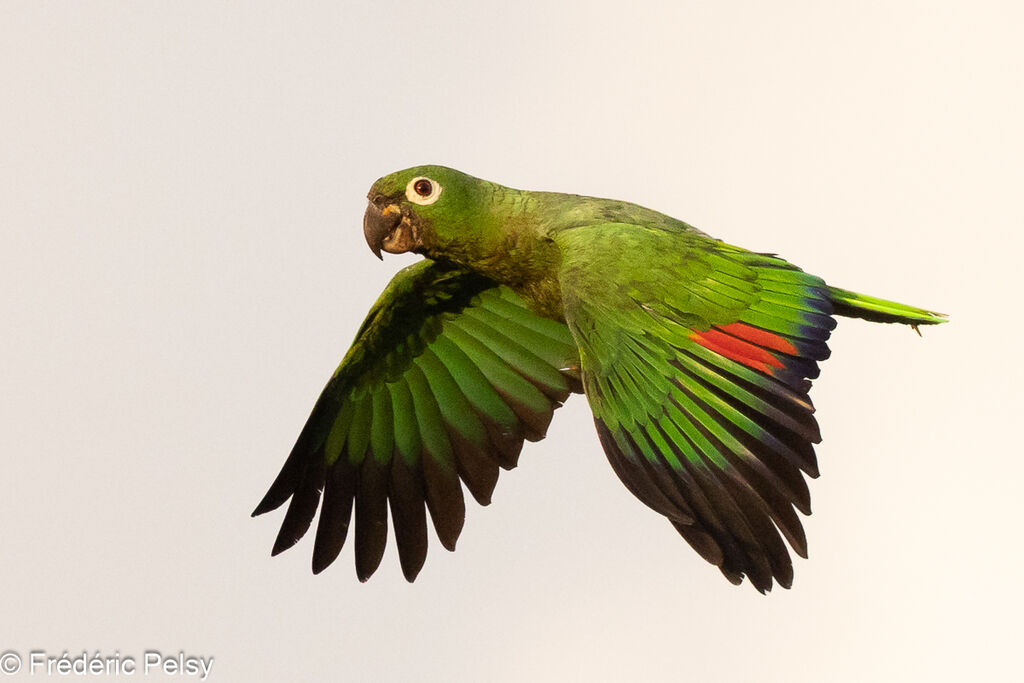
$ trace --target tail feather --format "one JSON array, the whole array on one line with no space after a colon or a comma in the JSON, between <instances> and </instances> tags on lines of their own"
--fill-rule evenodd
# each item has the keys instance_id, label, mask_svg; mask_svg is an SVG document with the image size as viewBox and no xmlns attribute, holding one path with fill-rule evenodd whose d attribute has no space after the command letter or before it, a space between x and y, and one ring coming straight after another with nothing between
<instances>
[{"instance_id":1,"label":"tail feather","mask_svg":"<svg viewBox=\"0 0 1024 683\"><path fill-rule=\"evenodd\" d=\"M861 294L835 287L829 287L829 292L834 308L834 313L841 316L859 318L874 322L901 323L913 326L936 324L947 322L947 315Z\"/></svg>"}]
</instances>

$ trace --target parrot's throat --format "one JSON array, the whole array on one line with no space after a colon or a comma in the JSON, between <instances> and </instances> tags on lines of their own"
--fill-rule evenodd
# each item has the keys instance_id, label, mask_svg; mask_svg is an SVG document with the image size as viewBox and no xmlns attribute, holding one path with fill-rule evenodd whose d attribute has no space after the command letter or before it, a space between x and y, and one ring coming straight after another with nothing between
<instances>
[{"instance_id":1,"label":"parrot's throat","mask_svg":"<svg viewBox=\"0 0 1024 683\"><path fill-rule=\"evenodd\" d=\"M452 262L481 274L515 291L533 311L547 318L564 322L564 310L557 276L560 254L554 242L546 239L538 239L526 231L514 231L504 234L501 244L488 246L475 242L464 242L439 248L430 243L430 239L424 234L422 253L430 258Z\"/></svg>"}]
</instances>

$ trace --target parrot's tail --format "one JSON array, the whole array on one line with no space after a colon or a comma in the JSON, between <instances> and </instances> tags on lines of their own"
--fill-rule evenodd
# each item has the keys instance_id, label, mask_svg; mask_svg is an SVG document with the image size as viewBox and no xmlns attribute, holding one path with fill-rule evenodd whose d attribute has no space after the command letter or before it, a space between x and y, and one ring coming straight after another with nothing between
<instances>
[{"instance_id":1,"label":"parrot's tail","mask_svg":"<svg viewBox=\"0 0 1024 683\"><path fill-rule=\"evenodd\" d=\"M835 314L847 317L859 318L874 322L901 323L913 326L935 324L947 322L947 315L873 297L834 287L829 287L829 292L834 308Z\"/></svg>"}]
</instances>

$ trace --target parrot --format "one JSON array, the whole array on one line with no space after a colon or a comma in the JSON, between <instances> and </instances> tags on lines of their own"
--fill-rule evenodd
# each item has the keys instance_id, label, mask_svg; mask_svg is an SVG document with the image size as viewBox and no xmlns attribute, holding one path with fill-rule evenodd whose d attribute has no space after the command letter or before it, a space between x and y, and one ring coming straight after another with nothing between
<instances>
[{"instance_id":1,"label":"parrot","mask_svg":"<svg viewBox=\"0 0 1024 683\"><path fill-rule=\"evenodd\" d=\"M319 574L339 556L353 521L356 577L364 582L378 569L387 544L389 512L401 570L410 583L419 575L428 551L428 517L441 546L453 552L467 513L463 486L480 505L489 505L500 471L515 468L524 442L543 439L555 410L576 392L586 395L600 443L614 473L636 498L666 519L695 551L735 585L747 578L760 593L793 585L793 564L789 549L806 559L808 543L798 514L811 514L807 479L820 475L813 445L822 441L808 390L830 352L827 343L838 316L919 327L947 321L942 314L834 287L777 256L729 245L678 219L629 202L580 195L514 189L435 164L386 174L371 186L363 222L364 238L374 255L412 253L425 257L397 273L371 308L348 351L321 393L282 468L252 515L257 516L288 503L271 555L276 555L300 541L319 512L312 552L312 572Z\"/></svg>"}]
</instances>

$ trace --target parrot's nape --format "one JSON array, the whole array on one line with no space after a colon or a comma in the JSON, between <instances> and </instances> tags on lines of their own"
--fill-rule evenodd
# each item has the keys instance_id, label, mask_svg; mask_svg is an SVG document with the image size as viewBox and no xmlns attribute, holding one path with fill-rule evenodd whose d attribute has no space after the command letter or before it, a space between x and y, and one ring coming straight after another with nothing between
<instances>
[{"instance_id":1,"label":"parrot's nape","mask_svg":"<svg viewBox=\"0 0 1024 683\"><path fill-rule=\"evenodd\" d=\"M838 316L919 326L945 322L941 314L835 288L774 255L752 252L715 240L684 222L630 203L575 195L514 190L440 166L421 166L385 176L372 185L363 233L374 254L415 252L427 258L397 273L371 309L347 354L324 389L283 468L253 514L261 514L290 501L272 553L290 548L306 533L320 507L313 552L313 572L323 571L341 552L353 515L357 577L364 581L378 568L387 542L389 509L403 574L414 581L426 558L428 514L442 546L453 551L465 517L463 485L480 504L488 504L500 470L514 468L524 441L543 439L554 410L574 392L587 395L601 443L614 471L637 498L667 518L689 544L735 584L746 576L760 592L792 585L793 571L787 545L806 558L806 538L796 511L811 514L805 477L819 474L813 445L821 440L808 393Z\"/></svg>"}]
</instances>

